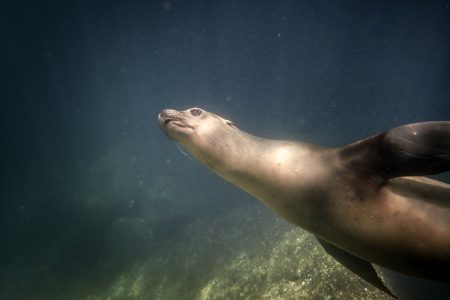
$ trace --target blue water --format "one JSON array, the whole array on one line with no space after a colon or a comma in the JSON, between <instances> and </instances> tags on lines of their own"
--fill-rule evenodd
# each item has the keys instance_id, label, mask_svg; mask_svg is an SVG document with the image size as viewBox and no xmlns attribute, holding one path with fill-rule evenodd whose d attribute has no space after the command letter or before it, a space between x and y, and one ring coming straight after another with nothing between
<instances>
[{"instance_id":1,"label":"blue water","mask_svg":"<svg viewBox=\"0 0 450 300\"><path fill-rule=\"evenodd\" d=\"M175 0L153 1L37 1L25 0L0 3L1 117L2 139L1 150L0 239L0 299L105 299L113 294L111 287L140 261L155 258L155 272L172 280L183 272L176 264L187 263L178 257L173 265L162 263L171 259L163 249L188 249L190 254L200 253L216 235L206 230L218 219L231 223L220 228L232 228L236 215L250 223L257 221L250 215L236 212L264 209L255 201L216 177L200 165L186 158L160 131L155 117L161 109L169 107L180 109L198 106L231 119L240 128L260 136L301 140L328 146L343 145L401 124L430 120L450 120L450 1L191 1ZM148 288L128 293L129 299L145 299L156 294L189 299L199 298L209 275L193 276L191 281L180 278L180 289L164 294L167 285L148 279ZM207 252L216 269L223 267L227 259L220 260L222 245ZM333 298L349 289L345 286L332 285L323 295ZM192 258L192 269L209 274L212 270ZM201 243L187 238L187 233L199 234ZM256 229L241 232L240 239L255 233ZM273 232L273 242L282 233ZM225 235L232 240L234 230ZM279 224L276 218L266 224Z\"/></svg>"}]
</instances>

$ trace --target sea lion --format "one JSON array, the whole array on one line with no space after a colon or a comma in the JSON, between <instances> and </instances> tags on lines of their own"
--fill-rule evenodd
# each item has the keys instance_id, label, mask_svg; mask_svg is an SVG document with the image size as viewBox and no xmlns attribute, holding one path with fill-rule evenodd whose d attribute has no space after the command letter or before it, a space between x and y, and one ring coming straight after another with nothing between
<instances>
[{"instance_id":1,"label":"sea lion","mask_svg":"<svg viewBox=\"0 0 450 300\"><path fill-rule=\"evenodd\" d=\"M199 108L192 108L184 111L165 109L158 116L160 126L169 137L179 143L196 158L217 174L257 198L286 220L299 226L314 234L327 252L351 270L384 291L388 292L376 274L370 262L405 274L429 279L450 282L450 185L439 181L419 176L436 174L450 170L450 121L416 123L402 126L343 147L329 148L293 141L266 139L254 136L238 129L233 122Z\"/></svg>"}]
</instances>

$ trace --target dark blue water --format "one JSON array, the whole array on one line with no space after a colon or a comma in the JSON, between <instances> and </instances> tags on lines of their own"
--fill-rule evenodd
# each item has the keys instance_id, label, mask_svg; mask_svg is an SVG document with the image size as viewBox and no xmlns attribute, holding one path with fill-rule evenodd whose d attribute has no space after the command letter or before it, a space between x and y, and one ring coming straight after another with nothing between
<instances>
[{"instance_id":1,"label":"dark blue water","mask_svg":"<svg viewBox=\"0 0 450 300\"><path fill-rule=\"evenodd\" d=\"M113 282L136 262L161 253L162 247L185 247L175 242L191 223L223 217L233 209L254 207L254 201L182 155L158 128L156 117L161 109L169 107L180 109L198 106L232 119L238 127L261 136L304 140L329 146L343 145L401 124L429 120L450 120L450 1L175 1L6 1L0 4L1 160L0 229L0 299L83 299L109 290ZM150 287L128 299L142 299L156 291ZM204 284L200 279L189 284L195 287ZM191 289L188 299L200 295ZM182 272L173 265L172 273ZM157 270L164 275L165 267Z\"/></svg>"}]
</instances>

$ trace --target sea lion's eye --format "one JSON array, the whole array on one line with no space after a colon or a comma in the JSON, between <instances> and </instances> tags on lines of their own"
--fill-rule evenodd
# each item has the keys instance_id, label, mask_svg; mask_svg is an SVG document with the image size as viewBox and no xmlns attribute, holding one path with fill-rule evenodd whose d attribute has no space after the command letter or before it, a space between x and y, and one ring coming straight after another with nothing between
<instances>
[{"instance_id":1,"label":"sea lion's eye","mask_svg":"<svg viewBox=\"0 0 450 300\"><path fill-rule=\"evenodd\" d=\"M200 109L197 109L195 108L190 110L191 115L196 116L200 116L202 112Z\"/></svg>"}]
</instances>

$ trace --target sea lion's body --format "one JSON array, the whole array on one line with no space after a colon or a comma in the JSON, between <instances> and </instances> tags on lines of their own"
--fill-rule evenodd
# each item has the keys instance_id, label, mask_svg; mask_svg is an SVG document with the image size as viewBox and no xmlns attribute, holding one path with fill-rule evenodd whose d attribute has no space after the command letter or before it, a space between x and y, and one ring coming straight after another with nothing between
<instances>
[{"instance_id":1,"label":"sea lion's body","mask_svg":"<svg viewBox=\"0 0 450 300\"><path fill-rule=\"evenodd\" d=\"M222 177L256 197L285 219L313 233L321 240L365 261L374 263L407 274L450 282L450 185L422 177L404 177L434 174L449 170L450 154L450 122L419 123L398 128L342 148L324 148L299 142L263 139L238 130L231 122L211 113L196 108L182 112L164 110L159 117L162 128L170 137L178 141L194 156ZM419 141L415 141L420 136L426 136Z\"/></svg>"}]
</instances>

